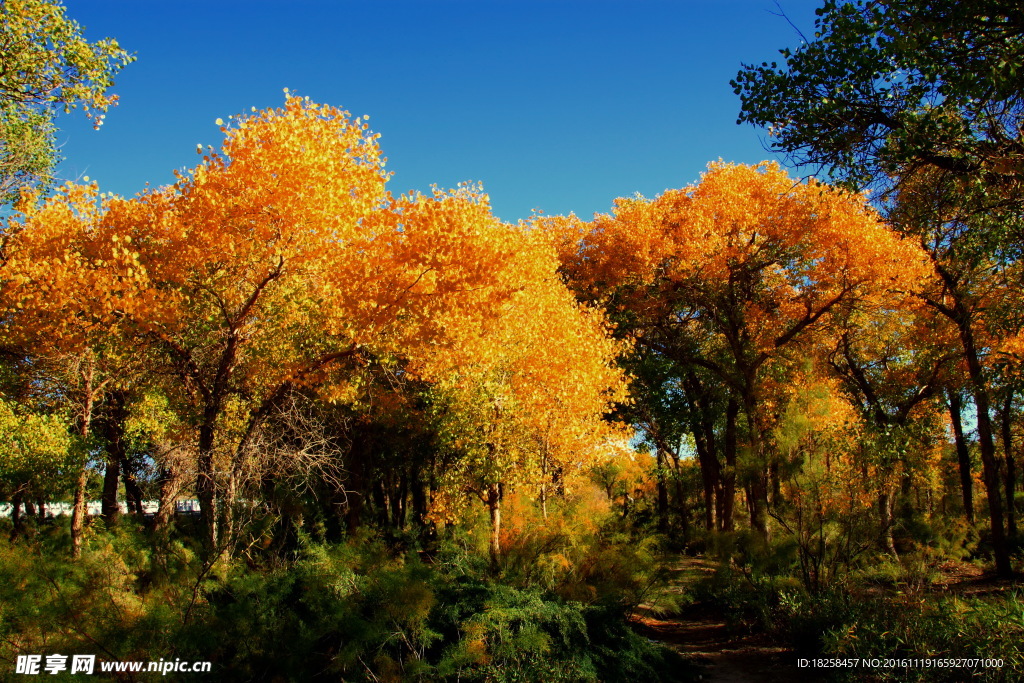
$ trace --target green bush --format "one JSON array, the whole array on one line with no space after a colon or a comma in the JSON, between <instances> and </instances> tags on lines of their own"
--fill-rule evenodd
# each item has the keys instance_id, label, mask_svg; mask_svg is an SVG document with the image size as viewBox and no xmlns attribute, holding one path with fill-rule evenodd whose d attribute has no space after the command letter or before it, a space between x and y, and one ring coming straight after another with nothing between
<instances>
[{"instance_id":1,"label":"green bush","mask_svg":"<svg viewBox=\"0 0 1024 683\"><path fill-rule=\"evenodd\" d=\"M719 573L695 587L693 598L728 615L731 627L738 631L763 631L794 648L797 657L835 657L863 659L910 658L1001 658L1003 668L875 668L870 671L873 679L903 681L1020 680L1024 675L1024 598L1020 592L1001 592L982 598L966 598L944 595L930 595L919 590L893 594L859 591L847 586L809 592L798 581L782 577L756 578L723 565ZM852 670L835 674L864 681L864 670Z\"/></svg>"},{"instance_id":2,"label":"green bush","mask_svg":"<svg viewBox=\"0 0 1024 683\"><path fill-rule=\"evenodd\" d=\"M0 542L0 656L10 662L19 654L95 654L103 660L210 660L218 680L231 681L669 681L685 679L692 672L677 655L635 634L626 623L627 596L632 595L624 543L605 540L581 547L579 558L620 559L610 576L581 572L568 583L592 582L611 597L586 604L561 595L565 580L535 584L516 572L495 576L486 561L457 533L450 534L428 564L416 552L394 553L379 539L365 534L338 545L301 541L295 560L258 562L235 560L214 568L203 563L188 537L156 537L126 521L113 530L93 529L80 562L66 557L67 532L56 526L31 541Z\"/></svg>"},{"instance_id":3,"label":"green bush","mask_svg":"<svg viewBox=\"0 0 1024 683\"><path fill-rule=\"evenodd\" d=\"M936 597L932 598L876 599L860 604L841 624L837 623L828 631L823 650L825 656L881 658L985 658L1002 660L1002 668L946 669L909 668L876 670L880 680L916 681L920 680L959 681L967 678L992 681L1019 680L1024 673L1024 602L1019 592L982 598Z\"/></svg>"}]
</instances>

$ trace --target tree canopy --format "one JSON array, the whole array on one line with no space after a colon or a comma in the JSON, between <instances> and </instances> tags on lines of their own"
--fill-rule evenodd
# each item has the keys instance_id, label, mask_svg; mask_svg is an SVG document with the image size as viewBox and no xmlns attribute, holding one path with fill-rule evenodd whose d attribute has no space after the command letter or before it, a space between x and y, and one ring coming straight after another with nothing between
<instances>
[{"instance_id":1,"label":"tree canopy","mask_svg":"<svg viewBox=\"0 0 1024 683\"><path fill-rule=\"evenodd\" d=\"M772 149L788 154L793 163L817 165L839 180L860 186L872 183L883 186L928 166L956 175L977 192L1005 196L1024 178L1024 88L1024 24L1018 3L1011 0L938 0L827 0L817 12L814 37L794 49L781 49L784 64L745 65L731 84L741 99L740 121L768 128Z\"/></svg>"},{"instance_id":2,"label":"tree canopy","mask_svg":"<svg viewBox=\"0 0 1024 683\"><path fill-rule=\"evenodd\" d=\"M4 0L0 5L0 50L3 54L0 72L0 201L9 201L17 197L20 188L37 185L48 185L52 180L51 173L58 160L53 119L59 110L69 111L80 107L91 118L96 129L102 124L105 111L117 102L117 96L108 92L118 71L135 58L121 49L116 40L108 38L91 43L86 40L78 23L66 16L65 7L57 0Z\"/></svg>"}]
</instances>

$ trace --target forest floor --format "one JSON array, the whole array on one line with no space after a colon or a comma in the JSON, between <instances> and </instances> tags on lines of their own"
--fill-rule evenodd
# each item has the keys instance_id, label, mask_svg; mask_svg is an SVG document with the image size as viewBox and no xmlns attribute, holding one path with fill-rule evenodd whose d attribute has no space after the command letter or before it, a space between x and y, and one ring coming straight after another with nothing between
<instances>
[{"instance_id":1,"label":"forest floor","mask_svg":"<svg viewBox=\"0 0 1024 683\"><path fill-rule=\"evenodd\" d=\"M797 668L797 658L791 649L773 642L763 634L737 634L729 629L726 615L705 605L695 603L686 605L670 616L659 616L651 606L641 605L633 619L634 626L641 634L678 652L703 668L702 681L713 683L789 683L796 680L815 681L810 671ZM671 566L673 577L671 590L682 592L690 585L714 573L716 562L704 558L683 556Z\"/></svg>"},{"instance_id":2,"label":"forest floor","mask_svg":"<svg viewBox=\"0 0 1024 683\"><path fill-rule=\"evenodd\" d=\"M670 615L661 615L650 605L641 605L633 617L633 625L641 634L678 652L703 668L701 680L713 683L786 683L797 680L813 682L826 680L811 670L797 668L797 656L791 648L774 641L767 634L751 633L743 634L729 628L727 616L721 610L698 602L685 605ZM1008 590L1020 584L1012 580L997 579L977 566L969 563L950 562L939 567L939 577L921 590L929 594L955 594L964 597L978 597ZM682 556L669 567L672 574L670 591L683 593L691 586L715 573L718 563L707 558ZM888 591L886 587L867 588L865 592Z\"/></svg>"}]
</instances>

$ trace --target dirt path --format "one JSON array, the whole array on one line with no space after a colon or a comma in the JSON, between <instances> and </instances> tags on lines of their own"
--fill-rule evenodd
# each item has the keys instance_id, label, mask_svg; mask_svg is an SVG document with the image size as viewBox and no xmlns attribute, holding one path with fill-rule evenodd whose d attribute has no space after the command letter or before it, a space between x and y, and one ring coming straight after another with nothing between
<instances>
[{"instance_id":1,"label":"dirt path","mask_svg":"<svg viewBox=\"0 0 1024 683\"><path fill-rule=\"evenodd\" d=\"M794 681L823 682L823 676L810 669L797 668L797 654L760 634L738 634L728 628L727 617L719 608L702 604L691 604L668 616L660 614L649 606L640 606L632 620L638 632L675 650L703 667L702 680L714 683L790 683ZM938 574L930 585L902 585L895 587L868 586L861 589L867 594L884 594L888 592L903 591L976 597L1008 591L1019 585L1019 579L997 579L974 564L959 562L948 562L938 568ZM714 573L717 565L703 558L683 556L670 568L673 573L670 590L685 593L687 588Z\"/></svg>"},{"instance_id":2,"label":"dirt path","mask_svg":"<svg viewBox=\"0 0 1024 683\"><path fill-rule=\"evenodd\" d=\"M700 604L683 607L678 615L659 617L649 608L642 606L634 618L636 629L649 638L661 642L704 667L703 680L713 683L790 683L794 681L816 681L809 670L796 668L796 655L790 650L770 642L761 635L735 635L730 633L724 615ZM700 558L684 557L672 568L676 575L673 584L679 590L714 571L714 563Z\"/></svg>"}]
</instances>

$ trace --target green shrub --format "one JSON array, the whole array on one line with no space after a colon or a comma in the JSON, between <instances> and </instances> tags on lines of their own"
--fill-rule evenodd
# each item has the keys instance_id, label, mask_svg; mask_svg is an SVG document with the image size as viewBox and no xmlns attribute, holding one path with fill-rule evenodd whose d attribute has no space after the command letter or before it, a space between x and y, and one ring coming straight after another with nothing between
<instances>
[{"instance_id":1,"label":"green shrub","mask_svg":"<svg viewBox=\"0 0 1024 683\"><path fill-rule=\"evenodd\" d=\"M905 669L880 669L875 672L881 680L915 681L920 680L959 681L969 678L980 680L1019 680L1024 673L1024 602L1019 592L982 598L937 597L933 598L876 599L866 602L843 624L838 624L829 631L823 650L825 656L881 658L989 658L1002 660L1002 668L946 669L909 668Z\"/></svg>"},{"instance_id":2,"label":"green shrub","mask_svg":"<svg viewBox=\"0 0 1024 683\"><path fill-rule=\"evenodd\" d=\"M857 591L848 586L809 592L798 581L781 577L753 578L724 565L717 574L695 587L693 599L718 609L730 619L729 623L736 631L763 631L794 648L797 657L836 657L862 659L911 658L1001 658L1003 668L872 668L872 679L902 681L1020 680L1024 675L1024 597L1020 592L1002 592L982 598L963 598L945 595L929 595L919 590L892 594ZM849 676L851 680L865 680L864 670L837 671L836 677Z\"/></svg>"},{"instance_id":3,"label":"green shrub","mask_svg":"<svg viewBox=\"0 0 1024 683\"><path fill-rule=\"evenodd\" d=\"M95 654L104 660L210 660L218 681L562 681L679 680L692 672L677 655L635 634L627 625L626 612L631 585L626 565L647 551L639 547L628 554L625 541L604 539L581 545L579 558L617 565L604 574L596 570L537 585L515 571L498 577L458 532L448 535L429 565L414 552L394 553L380 540L365 534L342 544L321 544L302 539L294 560L256 563L234 560L214 569L203 563L188 537L155 537L127 522L112 530L94 529L80 562L66 557L66 531L56 527L30 541L0 542L0 627L0 658L12 662L18 654ZM559 589L587 582L612 597L587 604L564 597Z\"/></svg>"}]
</instances>

